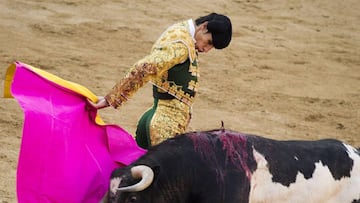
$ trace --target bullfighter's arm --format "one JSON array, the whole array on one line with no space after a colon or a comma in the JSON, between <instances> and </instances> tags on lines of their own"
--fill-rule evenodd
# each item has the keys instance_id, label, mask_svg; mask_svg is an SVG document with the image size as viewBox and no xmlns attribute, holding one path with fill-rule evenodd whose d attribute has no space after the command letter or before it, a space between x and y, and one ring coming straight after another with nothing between
<instances>
[{"instance_id":1,"label":"bullfighter's arm","mask_svg":"<svg viewBox=\"0 0 360 203\"><path fill-rule=\"evenodd\" d=\"M151 53L136 63L132 67L122 80L119 81L105 97L107 103L115 108L119 107L122 103L127 101L137 90L154 77L159 76L172 67L177 64L184 62L189 56L188 49L185 44L180 42L170 43L166 46L162 47L154 48Z\"/></svg>"}]
</instances>

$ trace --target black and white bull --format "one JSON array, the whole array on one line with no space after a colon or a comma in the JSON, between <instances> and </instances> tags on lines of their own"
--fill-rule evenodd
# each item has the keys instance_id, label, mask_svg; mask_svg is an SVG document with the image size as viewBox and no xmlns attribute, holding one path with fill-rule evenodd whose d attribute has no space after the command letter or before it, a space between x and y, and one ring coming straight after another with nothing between
<instances>
[{"instance_id":1,"label":"black and white bull","mask_svg":"<svg viewBox=\"0 0 360 203\"><path fill-rule=\"evenodd\" d=\"M279 141L252 135L247 135L222 129L212 131L187 133L165 141L149 150L146 154L127 167L114 170L111 176L111 182L108 197L109 202L134 203L224 203L262 203L267 202L282 203L286 202L293 203L360 203L360 151L337 140L329 139L314 141Z\"/></svg>"}]
</instances>

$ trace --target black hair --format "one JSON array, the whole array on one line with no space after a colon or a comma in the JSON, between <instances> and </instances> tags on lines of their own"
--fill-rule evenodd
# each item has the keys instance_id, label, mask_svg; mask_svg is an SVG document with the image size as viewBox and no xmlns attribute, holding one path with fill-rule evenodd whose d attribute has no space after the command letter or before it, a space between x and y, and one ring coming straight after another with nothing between
<instances>
[{"instance_id":1,"label":"black hair","mask_svg":"<svg viewBox=\"0 0 360 203\"><path fill-rule=\"evenodd\" d=\"M216 49L222 49L228 46L231 40L232 36L232 25L230 20L227 16L215 13L211 13L211 14L197 18L195 21L195 23L197 26L205 22L208 22L207 27L208 33L209 31L212 35L213 40L213 44Z\"/></svg>"}]
</instances>

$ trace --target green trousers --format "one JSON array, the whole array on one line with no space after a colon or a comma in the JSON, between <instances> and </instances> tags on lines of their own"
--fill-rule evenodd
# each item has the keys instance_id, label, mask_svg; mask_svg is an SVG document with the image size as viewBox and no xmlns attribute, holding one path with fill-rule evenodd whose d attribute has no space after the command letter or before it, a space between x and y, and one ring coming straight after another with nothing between
<instances>
[{"instance_id":1,"label":"green trousers","mask_svg":"<svg viewBox=\"0 0 360 203\"><path fill-rule=\"evenodd\" d=\"M156 110L158 99L154 99L154 103L153 107L146 111L142 116L138 122L137 128L136 131L136 137L135 137L137 144L141 147L145 149L147 149L151 146L150 135L150 123L153 116Z\"/></svg>"}]
</instances>

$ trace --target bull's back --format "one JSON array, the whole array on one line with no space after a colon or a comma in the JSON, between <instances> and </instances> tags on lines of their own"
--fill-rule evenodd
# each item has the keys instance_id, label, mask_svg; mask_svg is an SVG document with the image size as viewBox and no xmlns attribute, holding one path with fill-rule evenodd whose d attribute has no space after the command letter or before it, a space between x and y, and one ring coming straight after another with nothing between
<instances>
[{"instance_id":1,"label":"bull's back","mask_svg":"<svg viewBox=\"0 0 360 203\"><path fill-rule=\"evenodd\" d=\"M301 141L278 141L261 138L253 139L254 148L253 154L257 163L257 169L252 173L251 183L250 202L305 202L309 203L314 202L332 202L336 203L341 202L347 202L351 203L360 198L360 159L358 150L337 140Z\"/></svg>"}]
</instances>

